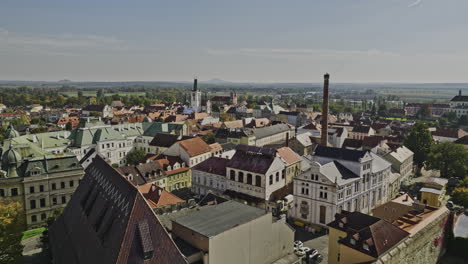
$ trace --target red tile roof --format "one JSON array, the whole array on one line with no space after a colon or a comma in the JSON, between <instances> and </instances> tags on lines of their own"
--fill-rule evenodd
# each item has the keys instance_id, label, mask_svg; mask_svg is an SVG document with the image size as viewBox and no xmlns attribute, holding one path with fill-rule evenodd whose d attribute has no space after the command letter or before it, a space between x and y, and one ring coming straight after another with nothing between
<instances>
[{"instance_id":1,"label":"red tile roof","mask_svg":"<svg viewBox=\"0 0 468 264\"><path fill-rule=\"evenodd\" d=\"M277 151L278 154L288 165L291 164L302 161L301 160L301 157L290 148L288 147L284 147L277 149Z\"/></svg>"},{"instance_id":2,"label":"red tile roof","mask_svg":"<svg viewBox=\"0 0 468 264\"><path fill-rule=\"evenodd\" d=\"M155 208L167 205L176 204L182 202L184 202L184 200L171 193L166 191L160 187L154 184L149 183L141 186L136 187L138 188L138 189L143 195L146 198L152 209Z\"/></svg>"},{"instance_id":3,"label":"red tile roof","mask_svg":"<svg viewBox=\"0 0 468 264\"><path fill-rule=\"evenodd\" d=\"M206 153L211 152L211 150L210 146L199 137L195 137L195 138L188 139L180 141L177 143L190 155L188 156L193 157Z\"/></svg>"}]
</instances>

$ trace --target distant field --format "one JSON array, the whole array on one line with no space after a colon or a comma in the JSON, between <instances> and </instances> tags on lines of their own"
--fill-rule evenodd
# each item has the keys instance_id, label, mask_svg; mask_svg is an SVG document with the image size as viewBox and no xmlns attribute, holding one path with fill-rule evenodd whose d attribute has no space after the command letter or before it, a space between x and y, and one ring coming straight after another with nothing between
<instances>
[{"instance_id":1,"label":"distant field","mask_svg":"<svg viewBox=\"0 0 468 264\"><path fill-rule=\"evenodd\" d=\"M378 89L378 93L382 95L394 95L398 96L403 100L407 102L442 102L447 103L453 96L457 95L457 91L453 89L413 89L409 88L401 89L396 88L388 89Z\"/></svg>"},{"instance_id":2,"label":"distant field","mask_svg":"<svg viewBox=\"0 0 468 264\"><path fill-rule=\"evenodd\" d=\"M116 93L105 93L105 96L109 96L118 94L120 96L126 96L130 95L139 96L144 96L145 94L145 92L120 92ZM62 92L60 93L71 97L76 96L77 96L77 91L72 91L68 92ZM96 96L96 91L83 91L83 96Z\"/></svg>"}]
</instances>

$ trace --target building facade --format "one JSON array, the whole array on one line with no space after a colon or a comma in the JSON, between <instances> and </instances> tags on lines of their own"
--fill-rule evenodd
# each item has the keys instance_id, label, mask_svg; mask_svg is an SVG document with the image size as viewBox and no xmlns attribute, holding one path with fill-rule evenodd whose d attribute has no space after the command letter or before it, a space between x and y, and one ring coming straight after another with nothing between
<instances>
[{"instance_id":1,"label":"building facade","mask_svg":"<svg viewBox=\"0 0 468 264\"><path fill-rule=\"evenodd\" d=\"M380 157L370 152L317 146L313 155L304 158L307 165L302 167L302 173L294 179L294 207L290 209L290 216L302 222L321 226L325 226L333 220L335 214L343 210L369 213L373 208L387 201L387 183L391 165Z\"/></svg>"}]
</instances>

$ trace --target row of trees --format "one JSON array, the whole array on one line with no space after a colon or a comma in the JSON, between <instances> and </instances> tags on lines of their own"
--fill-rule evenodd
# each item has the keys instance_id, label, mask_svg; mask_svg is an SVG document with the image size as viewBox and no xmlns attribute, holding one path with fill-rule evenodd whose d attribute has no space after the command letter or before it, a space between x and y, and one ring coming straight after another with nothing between
<instances>
[{"instance_id":1,"label":"row of trees","mask_svg":"<svg viewBox=\"0 0 468 264\"><path fill-rule=\"evenodd\" d=\"M435 143L429 130L429 126L425 123L421 122L416 122L410 132L405 138L404 145L414 152L414 156L413 160L417 167L417 175L420 175L421 169L424 167L430 170L439 170L442 177L448 178L451 177L456 177L462 180L468 172L468 149L462 145L448 142Z\"/></svg>"}]
</instances>

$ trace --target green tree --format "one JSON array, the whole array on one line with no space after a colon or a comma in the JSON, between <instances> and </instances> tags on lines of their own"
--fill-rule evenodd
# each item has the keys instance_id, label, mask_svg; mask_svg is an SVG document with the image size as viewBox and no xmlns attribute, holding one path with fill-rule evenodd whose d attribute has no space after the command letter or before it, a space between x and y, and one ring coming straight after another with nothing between
<instances>
[{"instance_id":1,"label":"green tree","mask_svg":"<svg viewBox=\"0 0 468 264\"><path fill-rule=\"evenodd\" d=\"M413 160L417 167L416 173L419 175L422 168L423 168L424 164L427 159L433 143L432 135L428 129L428 125L422 122L416 122L416 123L411 130L409 134L405 137L404 141L404 145L410 149L414 154Z\"/></svg>"},{"instance_id":2,"label":"green tree","mask_svg":"<svg viewBox=\"0 0 468 264\"><path fill-rule=\"evenodd\" d=\"M208 144L212 144L216 142L215 139L215 135L212 133L210 132L208 133L204 135L203 135L202 139Z\"/></svg>"},{"instance_id":3,"label":"green tree","mask_svg":"<svg viewBox=\"0 0 468 264\"><path fill-rule=\"evenodd\" d=\"M23 247L21 244L22 233L25 229L24 218L23 212L20 203L7 199L0 199L0 264L9 264L22 263L23 259L22 255Z\"/></svg>"},{"instance_id":4,"label":"green tree","mask_svg":"<svg viewBox=\"0 0 468 264\"><path fill-rule=\"evenodd\" d=\"M130 165L137 165L143 160L146 155L146 153L145 151L140 149L136 149L128 153L126 159L127 157L127 163Z\"/></svg>"},{"instance_id":5,"label":"green tree","mask_svg":"<svg viewBox=\"0 0 468 264\"><path fill-rule=\"evenodd\" d=\"M96 96L99 100L100 99L104 97L104 90L103 89L99 89L96 94Z\"/></svg>"},{"instance_id":6,"label":"green tree","mask_svg":"<svg viewBox=\"0 0 468 264\"><path fill-rule=\"evenodd\" d=\"M385 103L381 103L380 105L379 103L378 110L378 115L380 116L384 116L382 117L388 116L388 112L387 107Z\"/></svg>"},{"instance_id":7,"label":"green tree","mask_svg":"<svg viewBox=\"0 0 468 264\"><path fill-rule=\"evenodd\" d=\"M80 98L84 97L83 96L83 91L79 90L77 93L77 97Z\"/></svg>"},{"instance_id":8,"label":"green tree","mask_svg":"<svg viewBox=\"0 0 468 264\"><path fill-rule=\"evenodd\" d=\"M450 142L444 142L432 145L426 163L427 169L433 169L440 170L441 177L449 178L450 177L455 177L463 179L468 172L468 150L463 145L457 144Z\"/></svg>"},{"instance_id":9,"label":"green tree","mask_svg":"<svg viewBox=\"0 0 468 264\"><path fill-rule=\"evenodd\" d=\"M459 117L458 123L459 125L464 126L468 125L468 115L463 115Z\"/></svg>"}]
</instances>

